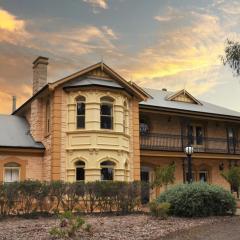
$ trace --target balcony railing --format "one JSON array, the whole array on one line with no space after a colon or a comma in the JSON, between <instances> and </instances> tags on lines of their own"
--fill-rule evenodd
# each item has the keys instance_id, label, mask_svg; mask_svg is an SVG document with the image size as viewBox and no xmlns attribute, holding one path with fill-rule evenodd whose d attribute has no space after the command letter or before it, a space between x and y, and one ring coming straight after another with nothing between
<instances>
[{"instance_id":1,"label":"balcony railing","mask_svg":"<svg viewBox=\"0 0 240 240\"><path fill-rule=\"evenodd\" d=\"M140 146L142 150L149 150L172 151L176 151L183 152L185 147L188 146L189 140L187 136L176 135L162 134L150 133L152 134L148 134L140 135ZM213 138L201 137L201 144L194 144L195 139L193 139L194 152L205 153L213 153L236 154L240 154L240 142L233 139L217 138Z\"/></svg>"}]
</instances>

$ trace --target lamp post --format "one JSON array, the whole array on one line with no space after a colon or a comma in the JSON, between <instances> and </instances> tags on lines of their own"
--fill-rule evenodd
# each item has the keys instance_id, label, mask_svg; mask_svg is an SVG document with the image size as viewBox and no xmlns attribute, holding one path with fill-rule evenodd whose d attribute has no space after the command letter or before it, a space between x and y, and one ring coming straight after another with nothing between
<instances>
[{"instance_id":1,"label":"lamp post","mask_svg":"<svg viewBox=\"0 0 240 240\"><path fill-rule=\"evenodd\" d=\"M194 151L193 147L192 146L188 146L185 148L185 152L187 156L188 167L188 171L187 178L188 183L191 183L193 179L192 178L192 155Z\"/></svg>"}]
</instances>

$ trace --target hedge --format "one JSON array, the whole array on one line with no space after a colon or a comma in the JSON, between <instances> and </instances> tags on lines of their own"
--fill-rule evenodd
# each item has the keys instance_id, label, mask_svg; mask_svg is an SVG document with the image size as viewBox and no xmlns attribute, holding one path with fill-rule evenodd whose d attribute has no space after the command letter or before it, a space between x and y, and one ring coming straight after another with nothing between
<instances>
[{"instance_id":1,"label":"hedge","mask_svg":"<svg viewBox=\"0 0 240 240\"><path fill-rule=\"evenodd\" d=\"M204 183L194 183L190 184L183 184L177 185L171 188L160 195L157 199L158 203L166 202L170 203L170 214L177 216L184 217L201 217L223 215L234 214L236 210L236 201L233 195L228 191L219 186L211 185Z\"/></svg>"},{"instance_id":2,"label":"hedge","mask_svg":"<svg viewBox=\"0 0 240 240\"><path fill-rule=\"evenodd\" d=\"M123 213L128 213L136 210L141 202L141 188L144 189L140 182L134 182L130 183L124 182L100 181L84 183L83 182L67 183L61 181L45 182L26 180L28 181L10 183L0 184L0 214L2 215L29 214L37 212L43 212L52 213L62 211L76 211L87 212L87 213L96 211L101 212L108 212L117 211Z\"/></svg>"}]
</instances>

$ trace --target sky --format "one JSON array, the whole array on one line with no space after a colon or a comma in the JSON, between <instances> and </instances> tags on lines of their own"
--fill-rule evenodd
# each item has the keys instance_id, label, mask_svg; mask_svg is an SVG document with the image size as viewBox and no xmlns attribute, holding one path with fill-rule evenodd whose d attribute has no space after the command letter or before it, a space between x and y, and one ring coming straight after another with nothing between
<instances>
[{"instance_id":1,"label":"sky","mask_svg":"<svg viewBox=\"0 0 240 240\"><path fill-rule=\"evenodd\" d=\"M32 95L32 63L38 55L49 57L48 74L48 81L52 82L102 60L127 80L133 81L143 87L160 89L165 88L171 91L176 91L184 88L197 98L235 110L240 111L240 78L234 77L230 69L221 63L220 56L224 54L224 47L227 38L240 42L240 1L228 0L100 0L43 0L39 1L25 0L0 0L0 113L7 114L11 113L13 95L17 95L17 106L19 106Z\"/></svg>"}]
</instances>

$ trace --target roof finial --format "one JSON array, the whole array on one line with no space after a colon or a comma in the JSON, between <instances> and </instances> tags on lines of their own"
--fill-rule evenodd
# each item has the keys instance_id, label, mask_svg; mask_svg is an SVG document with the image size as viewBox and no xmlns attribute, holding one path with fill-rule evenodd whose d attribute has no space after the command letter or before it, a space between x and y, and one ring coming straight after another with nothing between
<instances>
[{"instance_id":1,"label":"roof finial","mask_svg":"<svg viewBox=\"0 0 240 240\"><path fill-rule=\"evenodd\" d=\"M103 59L103 55L101 55L101 69L103 72L103 65L104 67L103 63L104 65Z\"/></svg>"},{"instance_id":2,"label":"roof finial","mask_svg":"<svg viewBox=\"0 0 240 240\"><path fill-rule=\"evenodd\" d=\"M183 91L184 89L183 93L185 96L186 91L186 79L184 82L184 86Z\"/></svg>"}]
</instances>

